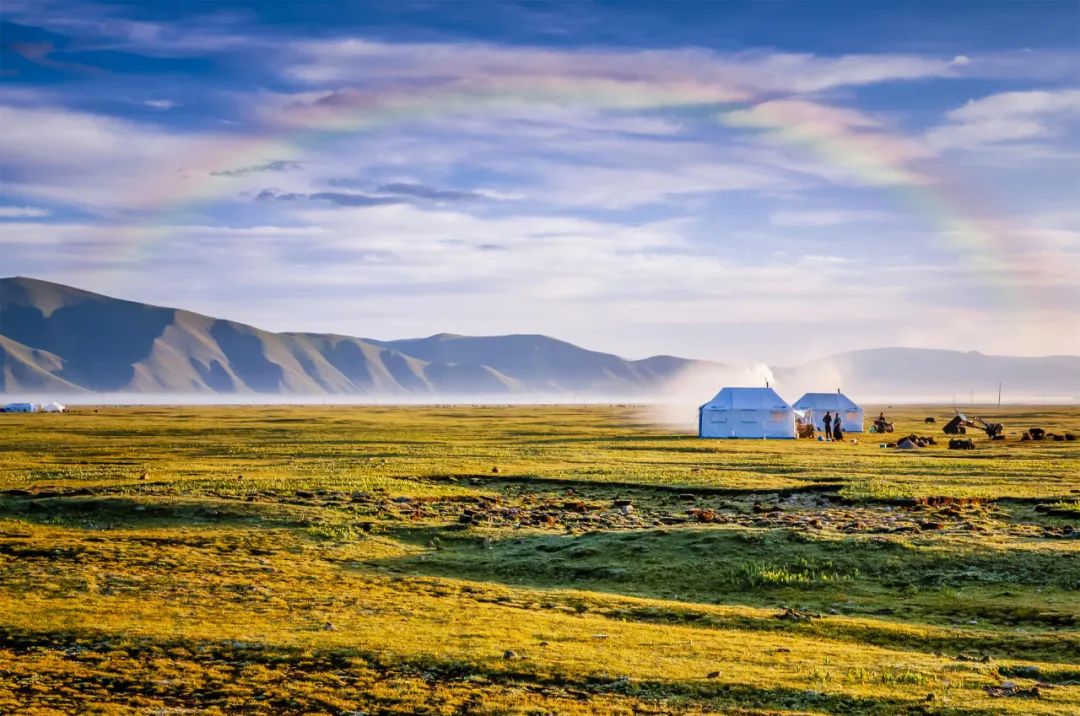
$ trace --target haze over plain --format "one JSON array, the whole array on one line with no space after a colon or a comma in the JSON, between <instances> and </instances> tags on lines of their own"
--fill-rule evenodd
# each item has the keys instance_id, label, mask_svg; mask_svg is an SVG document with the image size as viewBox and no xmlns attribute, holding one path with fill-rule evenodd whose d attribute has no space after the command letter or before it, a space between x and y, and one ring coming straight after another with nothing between
<instances>
[{"instance_id":1,"label":"haze over plain","mask_svg":"<svg viewBox=\"0 0 1080 716\"><path fill-rule=\"evenodd\" d=\"M537 334L471 337L444 333L423 338L386 341L328 333L272 333L253 326L173 308L136 303L34 279L0 278L0 392L32 398L49 395L90 402L212 402L229 401L254 402L307 400L517 402L635 401L674 403L677 423L691 419L694 407L724 384L771 384L793 399L802 392L843 388L863 399L946 402L960 394L961 404L990 401L1003 384L1008 386L1005 402L1072 402L1080 392L1080 357L1007 357L939 350L890 348L850 352L802 362L786 367L740 366L661 355L633 361Z\"/></svg>"}]
</instances>

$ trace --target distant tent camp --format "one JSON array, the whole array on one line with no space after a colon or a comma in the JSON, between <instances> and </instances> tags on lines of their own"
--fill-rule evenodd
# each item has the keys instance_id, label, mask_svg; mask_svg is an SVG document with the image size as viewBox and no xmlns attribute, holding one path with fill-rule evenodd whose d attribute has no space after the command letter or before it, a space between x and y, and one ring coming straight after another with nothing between
<instances>
[{"instance_id":1,"label":"distant tent camp","mask_svg":"<svg viewBox=\"0 0 1080 716\"><path fill-rule=\"evenodd\" d=\"M11 413L28 413L37 412L36 406L30 403L9 403L3 406L3 411Z\"/></svg>"},{"instance_id":2,"label":"distant tent camp","mask_svg":"<svg viewBox=\"0 0 1080 716\"><path fill-rule=\"evenodd\" d=\"M811 410L815 426L819 430L824 430L823 420L826 412L842 416L842 432L859 433L863 432L864 410L844 394L838 391L834 393L807 393L794 403L794 409L799 410Z\"/></svg>"},{"instance_id":3,"label":"distant tent camp","mask_svg":"<svg viewBox=\"0 0 1080 716\"><path fill-rule=\"evenodd\" d=\"M56 402L51 402L41 406L41 410L44 412L55 413L63 413L67 411L66 406Z\"/></svg>"},{"instance_id":4,"label":"distant tent camp","mask_svg":"<svg viewBox=\"0 0 1080 716\"><path fill-rule=\"evenodd\" d=\"M725 387L711 400L699 408L699 436L706 438L767 438L792 439L796 437L794 413L792 407L771 388L741 387Z\"/></svg>"}]
</instances>

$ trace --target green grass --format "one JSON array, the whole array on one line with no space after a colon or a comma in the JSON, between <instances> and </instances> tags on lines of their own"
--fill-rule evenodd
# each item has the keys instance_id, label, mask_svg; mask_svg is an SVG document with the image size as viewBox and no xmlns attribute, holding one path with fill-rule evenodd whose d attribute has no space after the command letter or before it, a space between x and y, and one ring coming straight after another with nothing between
<instances>
[{"instance_id":1,"label":"green grass","mask_svg":"<svg viewBox=\"0 0 1080 716\"><path fill-rule=\"evenodd\" d=\"M1080 454L1077 443L984 440L971 453L936 447L908 454L878 447L881 436L857 435L858 443L826 444L807 441L707 441L654 426L642 408L524 407L377 407L113 408L59 415L0 415L0 713L73 713L815 713L1070 714L1080 712ZM1080 433L1080 409L1025 407L1003 411L1008 433L1034 426ZM895 412L898 433L935 434L921 419L945 411L913 408ZM986 686L1040 684L1040 698L991 697Z\"/></svg>"}]
</instances>

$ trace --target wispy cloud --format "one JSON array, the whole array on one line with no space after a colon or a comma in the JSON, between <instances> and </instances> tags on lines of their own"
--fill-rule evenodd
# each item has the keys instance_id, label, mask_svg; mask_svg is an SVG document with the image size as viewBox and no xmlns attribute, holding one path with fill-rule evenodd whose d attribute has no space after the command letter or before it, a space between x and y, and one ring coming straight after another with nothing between
<instances>
[{"instance_id":1,"label":"wispy cloud","mask_svg":"<svg viewBox=\"0 0 1080 716\"><path fill-rule=\"evenodd\" d=\"M474 43L389 43L360 38L343 38L336 40L295 42L287 48L293 60L285 66L286 77L313 85L352 83L359 63L381 78L399 80L466 79L491 81L500 77L534 78L621 79L645 88L680 84L725 90L729 100L765 92L816 92L836 88L933 77L945 77L957 74L958 66L951 57L888 54L828 56L772 51L743 51L724 53L703 49L616 50L596 48L567 50Z\"/></svg>"},{"instance_id":2,"label":"wispy cloud","mask_svg":"<svg viewBox=\"0 0 1080 716\"><path fill-rule=\"evenodd\" d=\"M80 0L5 0L4 11L9 18L20 23L79 38L79 51L108 49L131 51L150 56L169 57L220 52L260 46L265 40L236 28L244 19L243 15L224 12L197 14L171 23L128 18L123 7Z\"/></svg>"},{"instance_id":3,"label":"wispy cloud","mask_svg":"<svg viewBox=\"0 0 1080 716\"><path fill-rule=\"evenodd\" d=\"M55 57L59 49L51 42L14 42L4 46L4 50L9 50L28 61L41 66L60 71L84 73L97 73L102 72L100 68L86 64L58 59Z\"/></svg>"},{"instance_id":4,"label":"wispy cloud","mask_svg":"<svg viewBox=\"0 0 1080 716\"><path fill-rule=\"evenodd\" d=\"M142 104L153 109L165 111L177 107L179 103L175 101L166 99L150 99L142 101Z\"/></svg>"},{"instance_id":5,"label":"wispy cloud","mask_svg":"<svg viewBox=\"0 0 1080 716\"><path fill-rule=\"evenodd\" d=\"M181 200L193 203L197 197L219 196L259 188L255 182L266 184L260 173L221 176L221 157L242 154L255 162L251 167L296 160L282 158L280 145L255 146L242 135L221 133L180 131L163 126L53 106L0 105L0 161L0 167L5 169L4 191L16 200L57 202L98 213L127 212L157 213Z\"/></svg>"},{"instance_id":6,"label":"wispy cloud","mask_svg":"<svg viewBox=\"0 0 1080 716\"><path fill-rule=\"evenodd\" d=\"M52 213L46 209L36 207L14 206L0 206L0 218L11 219L41 218L49 216Z\"/></svg>"},{"instance_id":7,"label":"wispy cloud","mask_svg":"<svg viewBox=\"0 0 1080 716\"><path fill-rule=\"evenodd\" d=\"M894 213L881 211L842 209L809 209L805 210L782 210L774 212L769 217L770 225L784 227L831 227L865 223L878 223L894 221L897 217Z\"/></svg>"},{"instance_id":8,"label":"wispy cloud","mask_svg":"<svg viewBox=\"0 0 1080 716\"><path fill-rule=\"evenodd\" d=\"M381 193L413 197L420 199L442 202L481 201L491 200L491 196L482 192L442 189L423 184L400 182L379 185L376 190Z\"/></svg>"},{"instance_id":9,"label":"wispy cloud","mask_svg":"<svg viewBox=\"0 0 1080 716\"><path fill-rule=\"evenodd\" d=\"M947 113L947 123L932 129L927 133L927 141L938 149L971 149L1000 143L1044 139L1063 133L1068 125L1080 126L1080 89L1050 90L1004 92L969 101L962 106Z\"/></svg>"},{"instance_id":10,"label":"wispy cloud","mask_svg":"<svg viewBox=\"0 0 1080 716\"><path fill-rule=\"evenodd\" d=\"M420 203L443 204L491 201L499 197L485 192L442 189L425 184L404 182L392 182L378 185L372 193L336 191L294 192L283 192L273 189L265 189L258 193L255 198L261 201L272 201L295 202L311 201L326 202L345 207L364 207L411 203ZM356 182L341 180L330 180L331 185L352 185Z\"/></svg>"},{"instance_id":11,"label":"wispy cloud","mask_svg":"<svg viewBox=\"0 0 1080 716\"><path fill-rule=\"evenodd\" d=\"M324 202L345 207L371 207L405 203L404 199L400 198L345 192L282 193L270 189L266 189L256 195L256 199L260 201L301 202Z\"/></svg>"},{"instance_id":12,"label":"wispy cloud","mask_svg":"<svg viewBox=\"0 0 1080 716\"><path fill-rule=\"evenodd\" d=\"M260 164L228 169L214 170L209 173L214 176L237 177L252 174L292 171L300 169L303 165L303 162L290 160L273 160Z\"/></svg>"},{"instance_id":13,"label":"wispy cloud","mask_svg":"<svg viewBox=\"0 0 1080 716\"><path fill-rule=\"evenodd\" d=\"M846 174L849 179L868 184L928 184L933 180L918 168L917 163L933 156L933 151L921 142L887 130L879 120L859 110L834 107L806 100L769 100L748 108L722 113L718 119L728 126L762 131L765 140L776 144L800 146L812 153L829 161L831 165Z\"/></svg>"}]
</instances>

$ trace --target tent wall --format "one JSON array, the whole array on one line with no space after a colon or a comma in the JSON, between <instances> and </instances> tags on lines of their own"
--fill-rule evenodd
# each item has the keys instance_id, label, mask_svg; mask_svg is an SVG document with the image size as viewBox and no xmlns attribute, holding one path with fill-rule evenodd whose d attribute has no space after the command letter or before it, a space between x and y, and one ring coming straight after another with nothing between
<instances>
[{"instance_id":1,"label":"tent wall","mask_svg":"<svg viewBox=\"0 0 1080 716\"><path fill-rule=\"evenodd\" d=\"M707 438L757 438L792 439L796 437L794 410L770 388L725 388L699 409L699 436Z\"/></svg>"},{"instance_id":2,"label":"tent wall","mask_svg":"<svg viewBox=\"0 0 1080 716\"><path fill-rule=\"evenodd\" d=\"M862 408L857 408L859 409L843 411L842 429L844 432L855 433L860 433L864 431L864 414Z\"/></svg>"},{"instance_id":3,"label":"tent wall","mask_svg":"<svg viewBox=\"0 0 1080 716\"><path fill-rule=\"evenodd\" d=\"M795 437L794 415L791 410L770 411L762 410L702 409L699 413L699 436L707 438L763 438L790 439Z\"/></svg>"},{"instance_id":4,"label":"tent wall","mask_svg":"<svg viewBox=\"0 0 1080 716\"><path fill-rule=\"evenodd\" d=\"M841 411L843 417L842 424L842 432L859 433L864 432L864 411L860 408L856 410ZM826 412L830 412L835 417L837 410L828 411L824 409L812 409L814 425L817 430L824 430L824 426L823 419Z\"/></svg>"},{"instance_id":5,"label":"tent wall","mask_svg":"<svg viewBox=\"0 0 1080 716\"><path fill-rule=\"evenodd\" d=\"M859 433L864 431L864 410L848 397L840 393L808 393L794 403L795 410L812 410L814 423L817 430L824 430L823 419L827 411L834 416L838 413L843 417L841 425L844 432Z\"/></svg>"}]
</instances>

